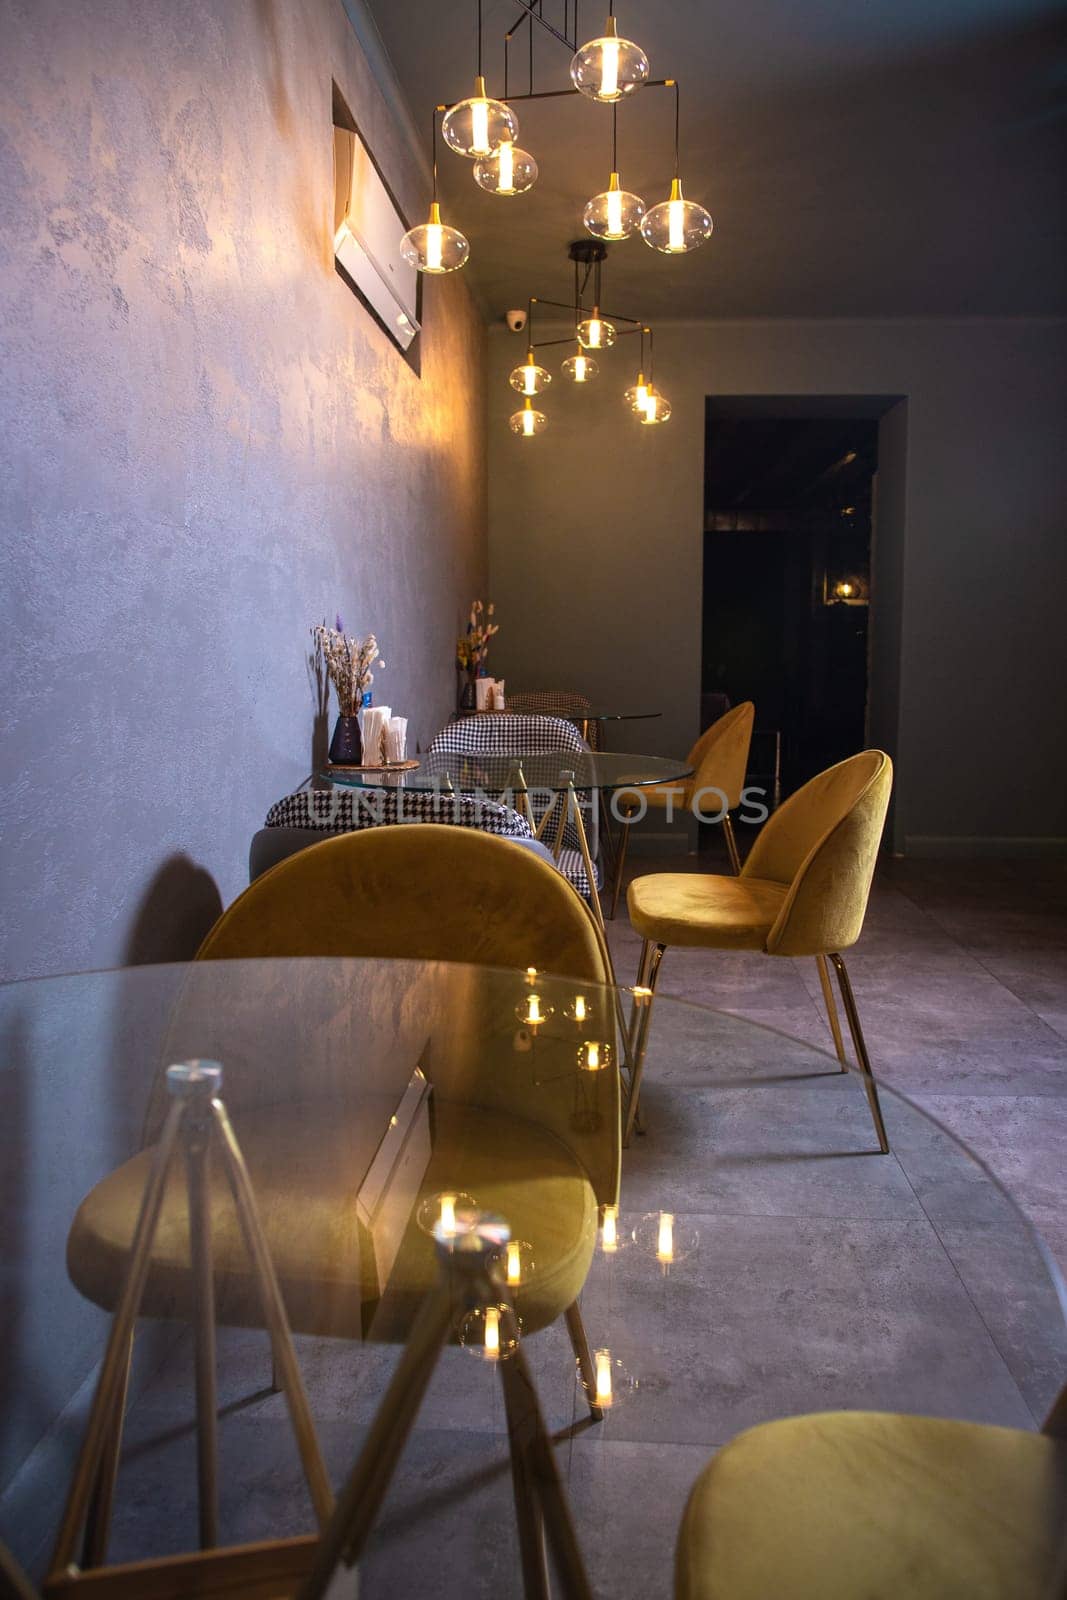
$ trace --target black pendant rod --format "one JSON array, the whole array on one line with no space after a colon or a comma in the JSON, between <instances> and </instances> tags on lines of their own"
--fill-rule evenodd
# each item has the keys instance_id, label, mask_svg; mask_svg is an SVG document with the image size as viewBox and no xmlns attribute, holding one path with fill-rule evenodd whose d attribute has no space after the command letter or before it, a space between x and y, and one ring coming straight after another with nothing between
<instances>
[{"instance_id":1,"label":"black pendant rod","mask_svg":"<svg viewBox=\"0 0 1067 1600\"><path fill-rule=\"evenodd\" d=\"M611 311L601 311L601 317L608 320L628 322L633 325L633 331L638 331L642 325L642 320ZM536 303L543 306L548 306L573 311L573 306L567 303L535 296Z\"/></svg>"}]
</instances>

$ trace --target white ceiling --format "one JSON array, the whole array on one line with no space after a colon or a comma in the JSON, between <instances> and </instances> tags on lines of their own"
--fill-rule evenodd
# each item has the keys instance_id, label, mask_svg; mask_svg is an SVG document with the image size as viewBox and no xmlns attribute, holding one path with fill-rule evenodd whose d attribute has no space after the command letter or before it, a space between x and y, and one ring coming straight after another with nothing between
<instances>
[{"instance_id":1,"label":"white ceiling","mask_svg":"<svg viewBox=\"0 0 1067 1600\"><path fill-rule=\"evenodd\" d=\"M619 31L639 41L649 54L653 76L676 76L682 87L682 177L687 194L709 206L717 226L710 243L686 258L658 257L638 237L613 247L605 272L605 303L652 318L1003 315L1053 315L1067 311L1064 160L1067 114L1067 32L1064 9L1041 0L810 0L618 0ZM567 299L573 285L565 247L582 233L580 212L589 195L605 187L610 164L610 110L576 97L517 105L521 142L541 163L540 183L527 196L505 199L484 195L473 183L469 163L445 150L440 159L445 213L472 241L468 271L490 315L537 295ZM475 67L475 0L368 0L419 129L428 131L431 106L469 94ZM671 173L672 103L666 90L644 90L619 110L621 180L651 204L665 197ZM502 90L503 34L522 12L504 0L484 0L486 64L490 93ZM569 84L567 50L537 30L535 88L560 88ZM581 33L593 37L602 30L604 0L581 0ZM563 0L543 0L545 18L562 23ZM525 44L516 76L525 74Z\"/></svg>"}]
</instances>

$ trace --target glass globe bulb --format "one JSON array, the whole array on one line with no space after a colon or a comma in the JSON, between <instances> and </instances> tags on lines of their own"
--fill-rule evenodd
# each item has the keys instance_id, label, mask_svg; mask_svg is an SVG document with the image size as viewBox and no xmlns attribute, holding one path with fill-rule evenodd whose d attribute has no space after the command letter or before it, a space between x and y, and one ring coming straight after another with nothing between
<instances>
[{"instance_id":1,"label":"glass globe bulb","mask_svg":"<svg viewBox=\"0 0 1067 1600\"><path fill-rule=\"evenodd\" d=\"M634 193L620 189L618 173L612 172L608 189L592 197L585 206L583 217L584 226L594 236L608 240L622 240L629 236L639 225L645 214L644 201Z\"/></svg>"},{"instance_id":2,"label":"glass globe bulb","mask_svg":"<svg viewBox=\"0 0 1067 1600\"><path fill-rule=\"evenodd\" d=\"M584 383L596 376L599 370L598 363L580 347L578 351L562 363L561 370L563 375L575 383Z\"/></svg>"},{"instance_id":3,"label":"glass globe bulb","mask_svg":"<svg viewBox=\"0 0 1067 1600\"><path fill-rule=\"evenodd\" d=\"M671 416L672 408L670 402L657 390L650 383L643 408L637 412L639 420L644 425L666 422Z\"/></svg>"},{"instance_id":4,"label":"glass globe bulb","mask_svg":"<svg viewBox=\"0 0 1067 1600\"><path fill-rule=\"evenodd\" d=\"M518 118L506 103L486 97L484 76L476 78L475 95L458 103L445 112L442 122L442 134L449 147L459 154L474 159L488 156L505 141L514 141L518 133Z\"/></svg>"},{"instance_id":5,"label":"glass globe bulb","mask_svg":"<svg viewBox=\"0 0 1067 1600\"><path fill-rule=\"evenodd\" d=\"M587 350L610 348L616 342L616 329L612 324L601 317L598 308L594 308L592 316L579 322L576 329L576 336L581 346Z\"/></svg>"},{"instance_id":6,"label":"glass globe bulb","mask_svg":"<svg viewBox=\"0 0 1067 1600\"><path fill-rule=\"evenodd\" d=\"M458 270L467 262L470 249L469 242L461 232L441 222L439 205L436 201L431 204L428 222L414 227L403 235L400 248L402 257L422 273L441 274Z\"/></svg>"},{"instance_id":7,"label":"glass globe bulb","mask_svg":"<svg viewBox=\"0 0 1067 1600\"><path fill-rule=\"evenodd\" d=\"M531 399L527 396L523 408L509 417L509 426L514 433L522 437L531 437L542 433L547 426L547 417L541 412L533 408Z\"/></svg>"},{"instance_id":8,"label":"glass globe bulb","mask_svg":"<svg viewBox=\"0 0 1067 1600\"><path fill-rule=\"evenodd\" d=\"M570 74L575 87L585 96L603 102L616 102L640 88L648 79L650 70L648 58L637 44L617 36L616 18L609 16L604 35L585 44L572 58Z\"/></svg>"},{"instance_id":9,"label":"glass globe bulb","mask_svg":"<svg viewBox=\"0 0 1067 1600\"><path fill-rule=\"evenodd\" d=\"M486 192L501 195L514 195L528 191L537 180L539 170L535 157L514 145L510 139L505 139L492 154L476 161L473 174L476 183Z\"/></svg>"},{"instance_id":10,"label":"glass globe bulb","mask_svg":"<svg viewBox=\"0 0 1067 1600\"><path fill-rule=\"evenodd\" d=\"M643 372L639 372L636 382L624 392L624 400L632 411L639 414L644 411L649 391L649 386L645 379Z\"/></svg>"},{"instance_id":11,"label":"glass globe bulb","mask_svg":"<svg viewBox=\"0 0 1067 1600\"><path fill-rule=\"evenodd\" d=\"M526 362L512 370L508 380L513 388L524 395L531 396L537 394L552 381L551 374L544 368L536 363L533 347L528 349Z\"/></svg>"},{"instance_id":12,"label":"glass globe bulb","mask_svg":"<svg viewBox=\"0 0 1067 1600\"><path fill-rule=\"evenodd\" d=\"M710 213L701 205L683 198L679 178L672 179L670 198L648 209L640 224L641 235L651 247L665 253L683 253L696 249L710 237L714 224Z\"/></svg>"}]
</instances>

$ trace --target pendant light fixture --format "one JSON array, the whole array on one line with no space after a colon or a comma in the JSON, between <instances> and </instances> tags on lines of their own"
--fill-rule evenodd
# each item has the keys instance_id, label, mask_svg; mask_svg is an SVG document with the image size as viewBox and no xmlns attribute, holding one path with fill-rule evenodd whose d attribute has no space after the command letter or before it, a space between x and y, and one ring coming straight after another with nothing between
<instances>
[{"instance_id":1,"label":"pendant light fixture","mask_svg":"<svg viewBox=\"0 0 1067 1600\"><path fill-rule=\"evenodd\" d=\"M526 361L512 370L509 376L509 384L520 393L528 397L538 394L552 382L552 376L546 369L537 363L533 339L533 302L531 298L528 308L527 319L529 341Z\"/></svg>"},{"instance_id":2,"label":"pendant light fixture","mask_svg":"<svg viewBox=\"0 0 1067 1600\"><path fill-rule=\"evenodd\" d=\"M505 139L491 155L478 159L475 163L473 174L476 183L488 193L509 196L523 193L529 190L538 179L538 165L533 156L514 145L510 139Z\"/></svg>"},{"instance_id":3,"label":"pendant light fixture","mask_svg":"<svg viewBox=\"0 0 1067 1600\"><path fill-rule=\"evenodd\" d=\"M575 354L565 359L561 366L561 373L576 384L587 383L599 373L599 366L595 359L587 354L579 342Z\"/></svg>"},{"instance_id":4,"label":"pendant light fixture","mask_svg":"<svg viewBox=\"0 0 1067 1600\"><path fill-rule=\"evenodd\" d=\"M506 141L514 141L518 134L518 120L513 110L505 103L487 96L482 61L483 30L482 21L482 0L477 1L477 70L474 95L450 107L443 118L442 133L446 143L457 153L474 160L487 157Z\"/></svg>"},{"instance_id":5,"label":"pendant light fixture","mask_svg":"<svg viewBox=\"0 0 1067 1600\"><path fill-rule=\"evenodd\" d=\"M624 400L632 411L639 414L644 412L649 392L649 385L646 380L644 371L645 361L645 334L651 335L651 330L645 326L641 326L641 348L640 365L636 381L624 393Z\"/></svg>"},{"instance_id":6,"label":"pendant light fixture","mask_svg":"<svg viewBox=\"0 0 1067 1600\"><path fill-rule=\"evenodd\" d=\"M584 226L595 237L611 241L618 241L629 237L640 224L645 214L644 201L635 193L621 189L618 171L617 146L617 107L612 105L612 167L608 189L594 196L586 204L583 215Z\"/></svg>"},{"instance_id":7,"label":"pendant light fixture","mask_svg":"<svg viewBox=\"0 0 1067 1600\"><path fill-rule=\"evenodd\" d=\"M680 105L677 81L668 80L668 85L675 90L675 163L669 198L648 209L640 225L642 236L651 247L663 253L672 254L686 253L697 248L711 236L714 224L710 213L697 203L683 198L679 173L679 151Z\"/></svg>"},{"instance_id":8,"label":"pendant light fixture","mask_svg":"<svg viewBox=\"0 0 1067 1600\"><path fill-rule=\"evenodd\" d=\"M512 414L509 420L510 430L522 437L532 437L542 433L547 426L547 418L544 413L534 409L531 398L527 397L522 409Z\"/></svg>"},{"instance_id":9,"label":"pendant light fixture","mask_svg":"<svg viewBox=\"0 0 1067 1600\"><path fill-rule=\"evenodd\" d=\"M589 352L605 350L629 335L639 335L641 344L637 382L626 391L626 402L642 423L666 422L672 413L669 401L653 386L654 356L652 329L642 321L614 310L611 321L600 312L602 265L610 252L607 243L585 237L571 242L568 254L574 266L574 294L571 303L537 297L529 298L526 325L530 328L527 361L510 372L509 384L524 395L524 406L509 417L511 431L529 438L543 431L549 420L533 407L533 396L546 386L550 375L537 362L537 351L561 343L572 347L559 368L563 376L572 383L585 384L598 375L600 364ZM574 319L574 333L561 338L548 338L534 344L532 329L535 305L568 312ZM592 314L586 316L582 300L591 281L594 294ZM648 379L645 375L646 334L648 339ZM509 326L515 327L515 316L509 312Z\"/></svg>"},{"instance_id":10,"label":"pendant light fixture","mask_svg":"<svg viewBox=\"0 0 1067 1600\"><path fill-rule=\"evenodd\" d=\"M438 195L438 180L436 134L436 121L439 108L435 108L432 120L432 196L428 221L409 230L403 235L400 248L402 257L421 272L434 275L448 273L459 269L467 262L470 249L469 242L460 231L442 223Z\"/></svg>"},{"instance_id":11,"label":"pendant light fixture","mask_svg":"<svg viewBox=\"0 0 1067 1600\"><path fill-rule=\"evenodd\" d=\"M648 80L650 69L648 57L636 43L618 36L613 1L611 0L604 35L585 44L573 56L570 67L570 76L576 89L589 98L602 102L613 103L639 89Z\"/></svg>"}]
</instances>

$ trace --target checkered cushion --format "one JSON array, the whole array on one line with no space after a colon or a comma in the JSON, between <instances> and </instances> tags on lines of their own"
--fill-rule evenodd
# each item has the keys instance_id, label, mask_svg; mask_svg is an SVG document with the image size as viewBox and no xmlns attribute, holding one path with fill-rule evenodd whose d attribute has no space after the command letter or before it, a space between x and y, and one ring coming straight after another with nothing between
<instances>
[{"instance_id":1,"label":"checkered cushion","mask_svg":"<svg viewBox=\"0 0 1067 1600\"><path fill-rule=\"evenodd\" d=\"M588 747L577 730L570 722L557 717L512 715L508 712L459 718L442 729L431 742L428 755L519 755L561 751L584 752Z\"/></svg>"},{"instance_id":2,"label":"checkered cushion","mask_svg":"<svg viewBox=\"0 0 1067 1600\"><path fill-rule=\"evenodd\" d=\"M401 789L336 789L296 792L273 804L267 815L264 826L305 828L325 832L344 832L402 823L435 822L475 828L503 837L532 838L532 830L525 816L502 804L463 795Z\"/></svg>"},{"instance_id":3,"label":"checkered cushion","mask_svg":"<svg viewBox=\"0 0 1067 1600\"><path fill-rule=\"evenodd\" d=\"M585 695L569 691L554 690L519 692L508 696L509 709L516 713L534 713L567 717L572 720L582 718L583 714L591 710L591 702ZM597 751L601 746L601 728L599 723L594 721L589 726L589 747Z\"/></svg>"},{"instance_id":4,"label":"checkered cushion","mask_svg":"<svg viewBox=\"0 0 1067 1600\"><path fill-rule=\"evenodd\" d=\"M460 718L441 730L432 740L427 756L427 765L432 770L434 757L513 755L517 756L561 752L584 753L590 748L572 723L557 717L501 713ZM579 791L591 855L595 861L599 852L598 812L595 801L587 792ZM579 838L572 822L568 821L564 833L564 846L578 854ZM555 821L549 823L543 837L553 839ZM554 805L564 803L560 797Z\"/></svg>"},{"instance_id":5,"label":"checkered cushion","mask_svg":"<svg viewBox=\"0 0 1067 1600\"><path fill-rule=\"evenodd\" d=\"M525 816L504 805L468 796L409 790L338 790L300 791L280 799L269 809L264 826L294 828L333 834L401 823L436 822L476 828L499 836L520 839L534 836ZM588 882L579 850L563 850L557 864L561 872L582 895L589 896Z\"/></svg>"}]
</instances>

